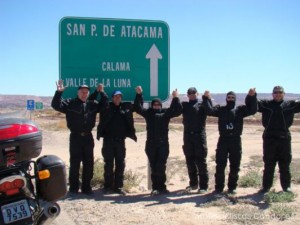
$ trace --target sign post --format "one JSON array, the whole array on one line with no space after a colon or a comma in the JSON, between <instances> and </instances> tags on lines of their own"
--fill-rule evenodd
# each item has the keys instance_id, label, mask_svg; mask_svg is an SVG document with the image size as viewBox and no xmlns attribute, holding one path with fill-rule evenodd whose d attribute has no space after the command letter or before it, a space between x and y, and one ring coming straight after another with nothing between
<instances>
[{"instance_id":1,"label":"sign post","mask_svg":"<svg viewBox=\"0 0 300 225\"><path fill-rule=\"evenodd\" d=\"M30 121L31 119L32 112L34 109L35 105L35 101L33 100L27 100L27 110L31 111L30 112Z\"/></svg>"},{"instance_id":2,"label":"sign post","mask_svg":"<svg viewBox=\"0 0 300 225\"><path fill-rule=\"evenodd\" d=\"M135 92L134 88L140 84L143 88L143 94L145 102L149 102L155 97L161 98L164 102L169 96L169 63L170 59L169 52L169 27L164 21L138 20L112 19L90 18L65 17L61 19L59 26L59 66L59 77L64 81L64 85L68 87L64 92L64 97L75 97L78 86L85 84L91 87L92 92L100 82L105 85L105 91L110 95L115 90L120 90L123 94L123 101L133 101L135 96Z\"/></svg>"}]
</instances>

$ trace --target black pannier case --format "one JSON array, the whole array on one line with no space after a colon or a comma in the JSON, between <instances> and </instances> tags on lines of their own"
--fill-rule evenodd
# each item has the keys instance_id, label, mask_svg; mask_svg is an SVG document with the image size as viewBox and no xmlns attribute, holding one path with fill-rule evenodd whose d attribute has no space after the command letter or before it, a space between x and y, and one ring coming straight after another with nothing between
<instances>
[{"instance_id":1,"label":"black pannier case","mask_svg":"<svg viewBox=\"0 0 300 225\"><path fill-rule=\"evenodd\" d=\"M34 158L39 156L42 150L42 134L35 123L27 119L15 118L0 118L0 129L1 133L0 140L0 167L7 166L11 162L16 163ZM35 132L28 131L28 133L22 133L18 131L19 126L25 126L27 125L35 128ZM13 136L5 135L9 132L14 132ZM16 128L14 131L14 127Z\"/></svg>"},{"instance_id":2,"label":"black pannier case","mask_svg":"<svg viewBox=\"0 0 300 225\"><path fill-rule=\"evenodd\" d=\"M60 198L64 197L67 191L66 174L65 163L58 157L54 155L46 155L37 159L37 163L38 169L39 171L43 170L47 170L46 169L50 171L50 177L46 179L40 180L38 181L37 190L40 195L44 200L49 201L55 201L59 199Z\"/></svg>"}]
</instances>

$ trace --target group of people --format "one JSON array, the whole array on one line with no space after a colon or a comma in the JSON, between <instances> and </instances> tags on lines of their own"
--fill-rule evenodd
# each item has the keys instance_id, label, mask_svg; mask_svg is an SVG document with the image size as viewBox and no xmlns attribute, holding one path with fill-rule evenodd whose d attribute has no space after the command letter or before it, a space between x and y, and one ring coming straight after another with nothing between
<instances>
[{"instance_id":1,"label":"group of people","mask_svg":"<svg viewBox=\"0 0 300 225\"><path fill-rule=\"evenodd\" d=\"M196 190L200 195L208 192L208 185L209 177L207 167L207 157L206 120L207 116L218 117L218 123L219 137L216 150L215 193L223 193L225 185L225 169L229 158L228 193L235 194L238 182L242 150L241 136L243 129L243 118L254 114L258 112L262 113L262 123L264 127L263 138L263 157L264 165L262 193L268 192L272 186L274 173L277 162L279 167L281 184L283 191L291 192L291 182L290 165L292 156L291 145L291 135L289 128L293 122L294 114L300 112L300 102L295 100L284 101L284 89L280 86L275 86L272 94L274 99L268 100L257 100L255 88L250 89L243 105L236 105L236 95L232 90L226 94L226 106L213 105L209 91L205 91L200 102L196 88L192 87L187 90L188 101L181 102L176 89L172 93L172 101L169 108L163 108L161 100L157 98L152 99L150 108L143 108L143 91L141 85L135 88L136 96L133 104L129 102L122 102L122 93L117 90L112 93L111 101L105 92L103 84L99 84L94 93L90 94L90 88L85 85L79 86L76 98L68 99L63 99L62 94L65 88L61 79L57 84L57 90L52 101L52 107L56 110L66 114L67 127L70 131L70 142L69 146L70 158L69 181L69 193L77 194L81 188L81 192L89 195L93 194L90 182L93 176L94 156L94 140L91 132L95 125L97 112L100 115L99 122L97 128L97 139L103 138L102 154L104 161L104 193L117 193L123 195L127 194L123 188L126 151L125 141L127 137L137 141L134 125L133 111L144 117L146 122L147 137L145 147L145 151L150 164L152 187L151 195L165 194L169 192L166 185L166 166L169 153L169 144L168 135L170 119L182 114L183 120L183 152L185 156L189 179L189 183L186 189L187 193ZM80 187L79 176L79 169L82 161L82 181Z\"/></svg>"}]
</instances>

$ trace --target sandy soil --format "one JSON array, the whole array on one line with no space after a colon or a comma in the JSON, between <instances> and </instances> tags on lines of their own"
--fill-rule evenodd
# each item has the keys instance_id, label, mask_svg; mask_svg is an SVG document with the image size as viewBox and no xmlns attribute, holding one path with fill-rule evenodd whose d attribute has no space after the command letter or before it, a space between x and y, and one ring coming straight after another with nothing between
<instances>
[{"instance_id":1,"label":"sandy soil","mask_svg":"<svg viewBox=\"0 0 300 225\"><path fill-rule=\"evenodd\" d=\"M214 176L215 164L213 160L218 137L217 126L213 124L207 124L207 133L209 154L207 158L210 172L210 184L209 191L206 195L192 194L186 194L182 192L188 184L188 179L184 163L184 158L182 150L182 131L178 129L171 129L169 134L170 144L170 154L168 164L168 188L172 193L154 197L149 196L147 177L147 159L144 152L145 132L138 132L138 143L127 139L126 144L127 150L126 169L140 174L142 180L139 187L135 188L126 196L104 195L100 189L95 191L95 195L91 197L81 194L75 198L67 197L58 201L63 211L53 224L106 224L155 224L176 225L211 224L215 225L222 224L291 224L300 224L300 198L296 197L295 201L291 203L285 203L287 207L292 206L296 211L295 215L283 221L270 217L270 206L263 202L263 196L257 193L259 188L239 188L236 197L228 197L224 196L218 201L220 205L212 204L216 199L211 193L214 187ZM243 156L240 177L251 168L250 156L257 155L262 156L262 127L258 125L245 124L243 138ZM43 154L54 154L60 156L68 165L68 142L69 134L68 130L52 131L43 129ZM293 155L294 159L300 158L300 140L299 127L293 127ZM95 141L95 158L101 158L100 150L102 145L102 141ZM277 179L274 186L277 192L281 190L278 179ZM300 193L300 184L292 187L295 193ZM257 161L261 161L262 157L258 157Z\"/></svg>"}]
</instances>

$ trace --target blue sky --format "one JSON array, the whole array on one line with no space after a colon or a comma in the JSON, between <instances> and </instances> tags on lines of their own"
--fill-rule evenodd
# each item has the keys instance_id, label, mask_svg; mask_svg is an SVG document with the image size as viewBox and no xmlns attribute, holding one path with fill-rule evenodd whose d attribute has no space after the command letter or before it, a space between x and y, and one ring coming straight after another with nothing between
<instances>
[{"instance_id":1,"label":"blue sky","mask_svg":"<svg viewBox=\"0 0 300 225\"><path fill-rule=\"evenodd\" d=\"M300 93L300 1L296 0L189 0L182 1L160 0L111 0L107 1L90 0L0 0L0 58L1 94L16 94L49 96L53 95L56 88L55 83L59 75L59 23L60 19L67 16L84 17L161 20L167 22L170 28L170 89L178 88L180 93L185 93L190 86L195 86L200 93L207 89L214 93L222 93L231 90L238 92L247 92L250 87L256 87L257 91L263 93L269 93L275 85L279 84L285 87L286 92L293 93Z\"/></svg>"}]
</instances>

